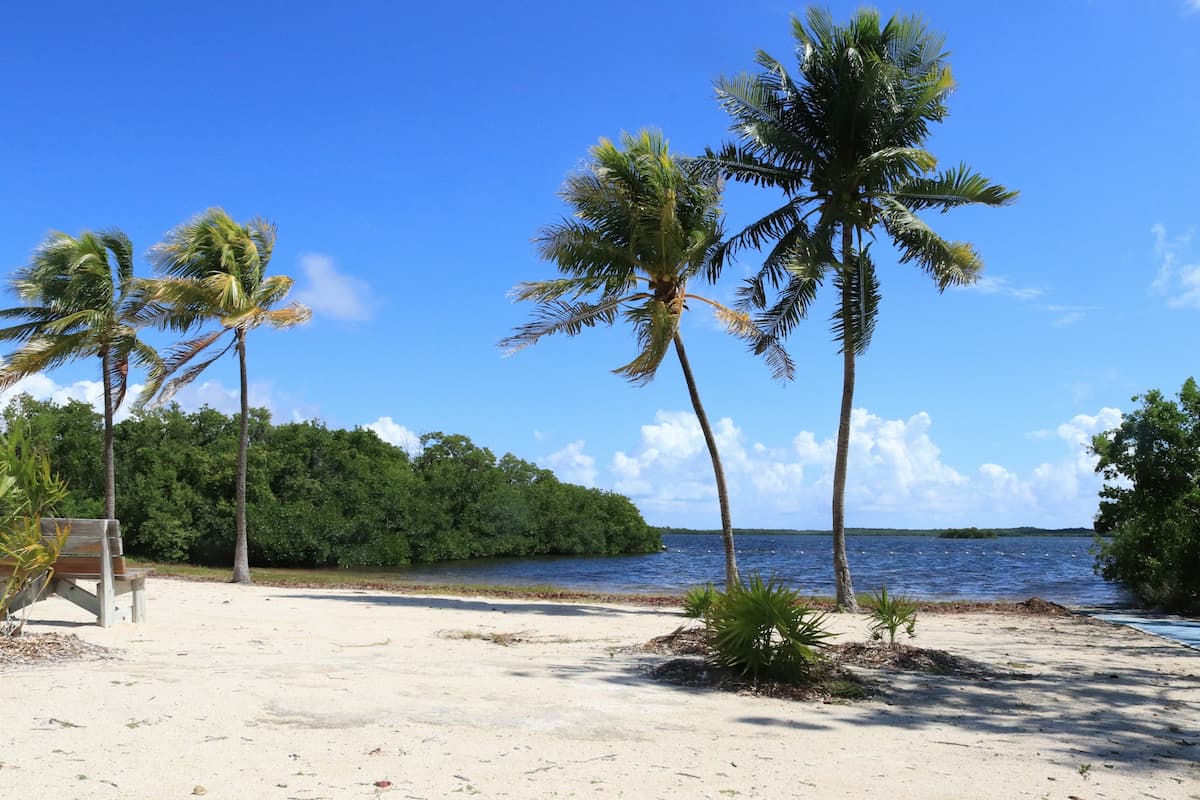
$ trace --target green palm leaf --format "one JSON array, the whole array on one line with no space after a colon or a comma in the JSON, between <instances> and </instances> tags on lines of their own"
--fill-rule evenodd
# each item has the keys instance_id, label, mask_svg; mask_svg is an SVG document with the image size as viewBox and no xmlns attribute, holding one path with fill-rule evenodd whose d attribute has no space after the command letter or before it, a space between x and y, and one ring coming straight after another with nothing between
<instances>
[{"instance_id":1,"label":"green palm leaf","mask_svg":"<svg viewBox=\"0 0 1200 800\"><path fill-rule=\"evenodd\" d=\"M151 374L140 402L165 402L204 372L209 366L231 351L238 355L241 377L241 406L239 452L235 504L237 525L233 581L250 582L245 494L248 445L248 381L246 373L246 335L252 330L263 325L284 329L310 320L311 310L298 303L272 308L285 299L294 282L286 276L265 276L277 236L274 225L259 218L240 225L219 208L212 208L171 231L150 253L161 278L137 289L139 317L166 329L187 332L214 322L217 327L178 344ZM228 333L232 334L227 344L212 356L210 349Z\"/></svg>"},{"instance_id":2,"label":"green palm leaf","mask_svg":"<svg viewBox=\"0 0 1200 800\"><path fill-rule=\"evenodd\" d=\"M830 328L844 355L845 371L834 486L834 545L839 605L857 607L846 562L842 507L856 357L865 353L873 336L880 298L878 274L862 243L881 233L898 249L901 263L913 263L930 275L938 289L975 280L983 264L970 244L943 240L917 213L928 210L944 211L967 204L1006 205L1017 195L963 165L936 173L936 158L925 147L932 125L943 120L954 83L942 37L932 33L920 18L894 16L884 22L876 10L858 10L846 24L837 24L826 10L811 7L804 18L792 18L798 68L794 78L781 63L762 51L755 57L761 72L716 80L717 100L727 113L734 139L698 160L710 174L781 192L783 203L730 238L717 257L722 264L746 248L763 252L762 266L738 292L740 306L761 310L755 320L769 340L785 338L805 317L828 272L839 300Z\"/></svg>"},{"instance_id":3,"label":"green palm leaf","mask_svg":"<svg viewBox=\"0 0 1200 800\"><path fill-rule=\"evenodd\" d=\"M158 358L153 349L138 339L138 330L145 324L136 295L138 282L133 276L133 246L126 234L114 229L97 233L85 232L76 237L60 232L51 233L35 251L30 263L16 272L11 285L25 304L0 311L0 318L18 322L0 330L0 339L21 345L0 366L0 386L6 387L31 374L54 369L78 358L99 357L104 394L105 454L105 514L115 516L114 458L112 450L113 416L124 400L128 378L129 353L137 352L140 366L154 367Z\"/></svg>"},{"instance_id":4,"label":"green palm leaf","mask_svg":"<svg viewBox=\"0 0 1200 800\"><path fill-rule=\"evenodd\" d=\"M592 149L589 169L566 180L562 193L573 216L543 229L535 240L540 256L555 264L562 278L519 284L512 295L537 303L532 319L499 343L510 354L552 334L579 335L583 330L624 320L633 331L637 346L632 359L612 371L639 386L652 380L670 350L675 349L713 463L726 550L727 583L737 582L727 493L715 442L702 407L679 332L681 319L691 299L711 305L726 328L763 356L775 375L789 377L795 368L786 352L746 314L689 292L691 282L701 279L716 280L732 249L724 240L720 204L722 170L740 168L744 165L720 165L711 159L688 159L671 155L662 134L647 131L623 137L621 147L604 138ZM745 241L762 238L773 223L769 221L745 236ZM730 103L751 99L734 97ZM748 153L747 164L757 157Z\"/></svg>"}]
</instances>

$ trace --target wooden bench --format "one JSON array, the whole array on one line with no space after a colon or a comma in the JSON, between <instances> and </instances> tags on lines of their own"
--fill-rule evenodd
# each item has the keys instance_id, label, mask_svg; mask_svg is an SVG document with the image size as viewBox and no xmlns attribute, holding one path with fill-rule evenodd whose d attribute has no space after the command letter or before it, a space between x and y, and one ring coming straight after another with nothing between
<instances>
[{"instance_id":1,"label":"wooden bench","mask_svg":"<svg viewBox=\"0 0 1200 800\"><path fill-rule=\"evenodd\" d=\"M58 528L69 528L69 534L50 575L48 586L44 579L37 581L10 605L10 614L50 593L57 594L95 615L101 627L108 627L119 621L144 622L146 617L144 593L145 577L153 570L128 568L125 562L118 520L90 519L46 518L41 521L42 535L47 538L55 537ZM119 607L116 599L123 594L132 594L132 606ZM79 584L95 582L94 593Z\"/></svg>"}]
</instances>

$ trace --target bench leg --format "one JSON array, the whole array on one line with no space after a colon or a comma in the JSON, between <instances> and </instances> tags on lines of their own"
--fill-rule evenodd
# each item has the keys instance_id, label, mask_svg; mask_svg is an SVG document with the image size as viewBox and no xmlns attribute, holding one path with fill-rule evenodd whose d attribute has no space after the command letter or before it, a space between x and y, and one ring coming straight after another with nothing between
<instances>
[{"instance_id":1,"label":"bench leg","mask_svg":"<svg viewBox=\"0 0 1200 800\"><path fill-rule=\"evenodd\" d=\"M31 591L32 587L28 586L12 596L7 607L7 612L10 616L15 614L27 606L32 604L36 599L35 593Z\"/></svg>"},{"instance_id":2,"label":"bench leg","mask_svg":"<svg viewBox=\"0 0 1200 800\"><path fill-rule=\"evenodd\" d=\"M116 592L113 577L110 569L102 569L102 578L97 584L97 595L99 602L99 623L101 627L110 627L117 621L116 610Z\"/></svg>"},{"instance_id":3,"label":"bench leg","mask_svg":"<svg viewBox=\"0 0 1200 800\"><path fill-rule=\"evenodd\" d=\"M146 617L144 590L145 578L136 578L130 582L133 600L132 609L132 621L135 623L141 623L145 621Z\"/></svg>"},{"instance_id":4,"label":"bench leg","mask_svg":"<svg viewBox=\"0 0 1200 800\"><path fill-rule=\"evenodd\" d=\"M71 579L54 578L52 589L58 595L93 614L100 616L101 612L101 604L97 596L80 587Z\"/></svg>"}]
</instances>

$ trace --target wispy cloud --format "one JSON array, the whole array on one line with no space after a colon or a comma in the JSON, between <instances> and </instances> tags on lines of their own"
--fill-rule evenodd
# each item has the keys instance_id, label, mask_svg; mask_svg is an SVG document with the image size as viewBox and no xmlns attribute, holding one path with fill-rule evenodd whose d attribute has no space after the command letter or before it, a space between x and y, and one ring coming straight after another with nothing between
<instances>
[{"instance_id":1,"label":"wispy cloud","mask_svg":"<svg viewBox=\"0 0 1200 800\"><path fill-rule=\"evenodd\" d=\"M1023 301L1030 301L1036 299L1044 294L1044 290L1040 288L1015 286L1010 283L1009 279L1003 276L984 276L974 283L960 288L964 291L968 291L986 295L997 295L1009 297Z\"/></svg>"},{"instance_id":2,"label":"wispy cloud","mask_svg":"<svg viewBox=\"0 0 1200 800\"><path fill-rule=\"evenodd\" d=\"M1089 311L1099 310L1099 306L1083 306L1052 304L1041 307L1046 311L1056 315L1056 317L1050 324L1055 327L1066 327L1075 324L1084 319Z\"/></svg>"},{"instance_id":3,"label":"wispy cloud","mask_svg":"<svg viewBox=\"0 0 1200 800\"><path fill-rule=\"evenodd\" d=\"M987 276L981 278L976 283L960 288L978 294L1011 298L1022 303L1031 304L1045 295L1047 290L1037 287L1013 285L1006 276ZM1099 310L1094 306L1051 304L1035 306L1040 310L1053 314L1054 318L1049 324L1055 327L1065 327L1076 324L1084 319L1089 311Z\"/></svg>"},{"instance_id":4,"label":"wispy cloud","mask_svg":"<svg viewBox=\"0 0 1200 800\"><path fill-rule=\"evenodd\" d=\"M1151 285L1151 290L1166 297L1167 306L1174 308L1200 308L1200 262L1184 263L1188 257L1195 229L1190 228L1182 234L1171 237L1163 223L1155 223L1151 229L1154 239L1154 254L1159 261L1157 274Z\"/></svg>"},{"instance_id":5,"label":"wispy cloud","mask_svg":"<svg viewBox=\"0 0 1200 800\"><path fill-rule=\"evenodd\" d=\"M364 321L373 317L377 303L372 298L370 287L365 281L339 271L330 257L315 253L302 255L300 265L306 280L294 296L296 300L310 307L315 314L346 321Z\"/></svg>"}]
</instances>

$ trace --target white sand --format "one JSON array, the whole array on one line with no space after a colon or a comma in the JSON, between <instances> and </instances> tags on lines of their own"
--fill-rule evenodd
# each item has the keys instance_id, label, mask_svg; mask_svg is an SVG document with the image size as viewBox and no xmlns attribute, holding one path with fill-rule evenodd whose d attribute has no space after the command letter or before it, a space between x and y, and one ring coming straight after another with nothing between
<instances>
[{"instance_id":1,"label":"white sand","mask_svg":"<svg viewBox=\"0 0 1200 800\"><path fill-rule=\"evenodd\" d=\"M645 668L664 657L618 651L671 631L683 621L677 614L636 607L236 586L152 578L148 583L149 623L104 629L80 624L85 615L56 597L34 606L32 631L67 631L120 651L118 660L37 665L0 671L0 798L186 798L199 786L208 798L508 797L659 798L1084 798L1200 799L1200 653L1130 630L1072 619L983 614L923 616L917 643L1026 673L1027 680L977 680L889 674L890 697L847 705L794 702L673 687L648 679ZM845 640L865 640L865 619L841 616L834 622ZM518 633L532 640L506 647L462 633Z\"/></svg>"}]
</instances>

